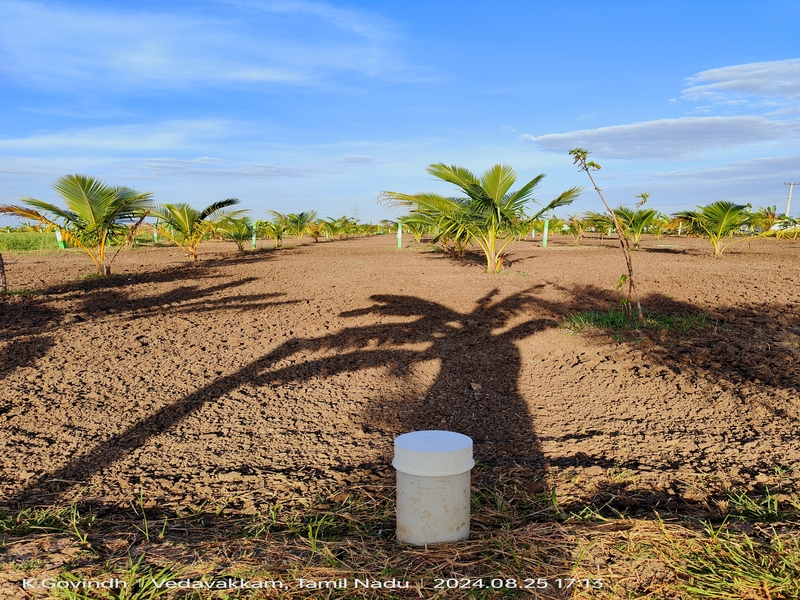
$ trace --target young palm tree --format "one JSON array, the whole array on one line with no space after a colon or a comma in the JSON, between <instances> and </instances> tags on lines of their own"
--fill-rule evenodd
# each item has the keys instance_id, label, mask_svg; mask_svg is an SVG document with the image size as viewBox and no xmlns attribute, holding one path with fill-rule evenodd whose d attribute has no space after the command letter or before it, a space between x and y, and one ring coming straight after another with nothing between
<instances>
[{"instance_id":1,"label":"young palm tree","mask_svg":"<svg viewBox=\"0 0 800 600\"><path fill-rule=\"evenodd\" d=\"M320 238L325 235L324 221L315 219L309 222L305 228L305 232L313 238L315 243L319 242Z\"/></svg>"},{"instance_id":2,"label":"young palm tree","mask_svg":"<svg viewBox=\"0 0 800 600\"><path fill-rule=\"evenodd\" d=\"M569 215L567 222L567 231L573 238L576 245L580 245L580 243L584 234L587 223L580 214Z\"/></svg>"},{"instance_id":3,"label":"young palm tree","mask_svg":"<svg viewBox=\"0 0 800 600\"><path fill-rule=\"evenodd\" d=\"M1 212L32 220L50 229L60 231L64 238L87 253L96 266L98 275L103 276L110 275L113 259L106 261L106 250L109 242L115 238L129 238L141 222L151 205L152 192L142 193L127 187L107 185L94 178L83 175L67 175L56 180L52 187L65 201L66 209L32 198L21 198L27 207L7 205L0 206ZM132 230L120 221L139 219Z\"/></svg>"},{"instance_id":4,"label":"young palm tree","mask_svg":"<svg viewBox=\"0 0 800 600\"><path fill-rule=\"evenodd\" d=\"M648 233L652 234L655 240L659 240L661 236L669 231L671 218L669 216L659 212L648 227Z\"/></svg>"},{"instance_id":5,"label":"young palm tree","mask_svg":"<svg viewBox=\"0 0 800 600\"><path fill-rule=\"evenodd\" d=\"M231 211L223 213L223 209L239 203L238 199L230 198L212 204L201 211L196 210L187 203L157 205L151 213L158 219L156 229L182 249L192 261L196 261L199 246L205 236L224 218L237 218L247 211Z\"/></svg>"},{"instance_id":6,"label":"young palm tree","mask_svg":"<svg viewBox=\"0 0 800 600\"><path fill-rule=\"evenodd\" d=\"M718 201L703 207L698 206L696 211L687 211L677 212L674 216L684 222L689 232L708 238L712 245L714 257L719 257L727 247L736 241L732 238L736 232L740 231L742 227L748 224L750 217L750 205L737 205L727 201ZM728 243L723 242L726 238L731 238Z\"/></svg>"},{"instance_id":7,"label":"young palm tree","mask_svg":"<svg viewBox=\"0 0 800 600\"><path fill-rule=\"evenodd\" d=\"M751 215L750 224L753 227L759 229L761 233L770 231L779 221L779 217L776 206L770 206L766 207L759 207L759 210Z\"/></svg>"},{"instance_id":8,"label":"young palm tree","mask_svg":"<svg viewBox=\"0 0 800 600\"><path fill-rule=\"evenodd\" d=\"M316 219L316 212L302 212L298 214L293 213L283 214L270 210L268 212L273 215L275 221L283 225L288 233L300 241L307 229L308 225Z\"/></svg>"},{"instance_id":9,"label":"young palm tree","mask_svg":"<svg viewBox=\"0 0 800 600\"><path fill-rule=\"evenodd\" d=\"M281 247L283 242L283 237L286 232L285 226L281 223L274 221L264 221L260 220L254 223L259 234L274 240L275 242L275 247Z\"/></svg>"},{"instance_id":10,"label":"young palm tree","mask_svg":"<svg viewBox=\"0 0 800 600\"><path fill-rule=\"evenodd\" d=\"M551 209L571 203L579 195L579 188L570 188L529 219L525 218L525 207L528 201L533 200L532 194L545 175L539 175L515 191L510 191L517 178L516 172L508 165L494 165L479 178L465 168L438 163L431 165L426 169L428 173L442 180L457 186L467 197L449 198L434 194L409 195L396 192L382 192L380 198L391 206L410 206L413 214L421 214L437 218L440 229L436 241L445 236L457 241L467 239L475 242L486 257L487 273L497 273L502 267L501 257L510 244L530 230L530 221Z\"/></svg>"},{"instance_id":11,"label":"young palm tree","mask_svg":"<svg viewBox=\"0 0 800 600\"><path fill-rule=\"evenodd\" d=\"M323 227L325 233L329 236L336 236L341 240L349 236L352 232L355 222L345 215L337 219L330 218L325 219Z\"/></svg>"},{"instance_id":12,"label":"young palm tree","mask_svg":"<svg viewBox=\"0 0 800 600\"><path fill-rule=\"evenodd\" d=\"M639 249L641 237L659 216L658 210L652 209L634 209L624 206L613 209L622 227L622 234L632 242L634 249Z\"/></svg>"},{"instance_id":13,"label":"young palm tree","mask_svg":"<svg viewBox=\"0 0 800 600\"><path fill-rule=\"evenodd\" d=\"M247 217L231 218L230 216L226 216L219 221L217 228L223 237L235 242L239 252L245 252L244 244L251 240L255 229L251 219Z\"/></svg>"}]
</instances>

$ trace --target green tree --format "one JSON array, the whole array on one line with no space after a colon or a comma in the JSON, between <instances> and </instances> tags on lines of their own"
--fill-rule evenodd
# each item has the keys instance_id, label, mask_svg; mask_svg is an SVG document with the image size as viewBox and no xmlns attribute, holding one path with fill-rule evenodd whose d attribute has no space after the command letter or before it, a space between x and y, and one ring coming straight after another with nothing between
<instances>
[{"instance_id":1,"label":"green tree","mask_svg":"<svg viewBox=\"0 0 800 600\"><path fill-rule=\"evenodd\" d=\"M749 223L750 215L750 205L737 205L727 201L718 201L706 206L699 206L693 211L681 211L673 215L685 224L688 232L707 238L712 245L714 257L719 257L735 240L733 236Z\"/></svg>"},{"instance_id":2,"label":"green tree","mask_svg":"<svg viewBox=\"0 0 800 600\"><path fill-rule=\"evenodd\" d=\"M647 228L648 233L652 234L655 240L659 240L662 235L670 230L671 224L671 219L669 216L659 212L657 216Z\"/></svg>"},{"instance_id":3,"label":"green tree","mask_svg":"<svg viewBox=\"0 0 800 600\"><path fill-rule=\"evenodd\" d=\"M567 232L573 237L575 245L579 245L585 232L587 223L580 214L575 214L568 216L567 225Z\"/></svg>"},{"instance_id":4,"label":"green tree","mask_svg":"<svg viewBox=\"0 0 800 600\"><path fill-rule=\"evenodd\" d=\"M325 219L323 227L326 234L331 237L336 236L340 239L344 239L351 234L356 223L346 216L343 216L337 219L331 218Z\"/></svg>"},{"instance_id":5,"label":"green tree","mask_svg":"<svg viewBox=\"0 0 800 600\"><path fill-rule=\"evenodd\" d=\"M613 217L607 213L600 213L592 211L588 211L585 218L588 227L592 230L600 235L601 242L606 237L610 237L611 234L615 229Z\"/></svg>"},{"instance_id":6,"label":"green tree","mask_svg":"<svg viewBox=\"0 0 800 600\"><path fill-rule=\"evenodd\" d=\"M228 207L239 203L239 199L230 198L213 203L201 211L195 209L187 203L157 205L151 213L157 218L156 229L183 250L191 260L196 261L199 247L205 236L212 232L223 219L240 217L245 211L238 211L222 212Z\"/></svg>"},{"instance_id":7,"label":"green tree","mask_svg":"<svg viewBox=\"0 0 800 600\"><path fill-rule=\"evenodd\" d=\"M315 243L319 242L320 238L325 235L324 222L323 220L316 219L309 222L305 228L305 232L313 238Z\"/></svg>"},{"instance_id":8,"label":"green tree","mask_svg":"<svg viewBox=\"0 0 800 600\"><path fill-rule=\"evenodd\" d=\"M509 245L530 230L531 220L556 207L569 204L579 195L579 188L570 188L530 218L526 218L525 205L533 200L532 195L545 175L539 175L515 191L510 191L517 178L516 172L508 165L494 165L479 178L466 168L436 163L427 168L428 173L457 187L466 197L449 198L434 194L420 194L412 195L395 192L382 192L380 199L391 206L401 206L412 207L411 215L420 214L436 219L439 226L438 238L447 236L454 240L468 240L478 244L486 259L486 273L496 273L502 268L502 256Z\"/></svg>"},{"instance_id":9,"label":"green tree","mask_svg":"<svg viewBox=\"0 0 800 600\"><path fill-rule=\"evenodd\" d=\"M65 200L66 209L32 198L21 198L26 206L0 205L1 212L32 220L49 229L60 231L64 239L86 252L95 264L99 276L111 275L111 265L116 255L107 260L106 252L109 244L114 239L123 240L132 236L150 207L152 192L142 193L128 187L107 185L94 178L84 175L68 175L57 179L52 188ZM129 228L123 221L137 221L133 228Z\"/></svg>"}]
</instances>

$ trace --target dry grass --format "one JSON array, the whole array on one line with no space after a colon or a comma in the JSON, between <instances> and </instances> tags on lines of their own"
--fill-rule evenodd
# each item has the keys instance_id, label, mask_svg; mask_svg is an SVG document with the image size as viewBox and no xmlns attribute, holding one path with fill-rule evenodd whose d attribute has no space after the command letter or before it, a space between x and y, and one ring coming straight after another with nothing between
<instances>
[{"instance_id":1,"label":"dry grass","mask_svg":"<svg viewBox=\"0 0 800 600\"><path fill-rule=\"evenodd\" d=\"M687 517L609 518L589 506L578 515L564 515L551 488L534 494L518 487L511 478L502 477L474 485L471 540L421 549L394 542L393 488L374 485L333 491L311 501L300 501L293 507L275 506L265 513L245 514L226 502L180 507L150 506L141 498L132 501L130 510L105 510L87 504L58 508L28 509L0 517L3 536L0 564L0 587L20 593L7 597L120 598L356 598L751 598L790 599L800 594L800 542L794 529L785 523L766 524L738 519L712 527ZM74 586L86 581L122 581L115 590L77 588L56 590L35 588L22 595L22 578L32 578L39 582L49 577ZM152 582L189 581L198 586L219 585L232 581L281 582L267 589L209 589L179 590ZM356 579L394 583L400 588L356 588Z\"/></svg>"}]
</instances>

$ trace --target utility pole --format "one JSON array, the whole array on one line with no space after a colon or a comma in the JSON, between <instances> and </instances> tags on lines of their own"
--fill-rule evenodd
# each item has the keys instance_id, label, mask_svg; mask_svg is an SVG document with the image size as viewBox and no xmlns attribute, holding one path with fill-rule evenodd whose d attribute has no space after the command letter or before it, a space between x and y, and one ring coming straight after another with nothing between
<instances>
[{"instance_id":1,"label":"utility pole","mask_svg":"<svg viewBox=\"0 0 800 600\"><path fill-rule=\"evenodd\" d=\"M793 185L800 185L800 183L791 182L789 183L784 183L784 185L789 185L789 189L786 208L785 216L790 216L791 201L792 197Z\"/></svg>"},{"instance_id":2,"label":"utility pole","mask_svg":"<svg viewBox=\"0 0 800 600\"><path fill-rule=\"evenodd\" d=\"M353 215L356 222L360 221L359 220L359 207L356 203L353 208L354 215Z\"/></svg>"}]
</instances>

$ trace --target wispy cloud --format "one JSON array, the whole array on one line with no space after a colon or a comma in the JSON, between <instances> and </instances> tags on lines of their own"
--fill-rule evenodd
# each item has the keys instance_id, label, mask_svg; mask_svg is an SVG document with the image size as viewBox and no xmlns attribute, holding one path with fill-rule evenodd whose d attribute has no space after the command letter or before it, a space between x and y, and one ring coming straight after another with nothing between
<instances>
[{"instance_id":1,"label":"wispy cloud","mask_svg":"<svg viewBox=\"0 0 800 600\"><path fill-rule=\"evenodd\" d=\"M242 10L253 12L263 12L292 15L311 15L325 21L342 30L349 31L370 39L385 39L391 35L391 28L385 20L363 12L335 6L321 2L287 0L277 1L237 0L221 0L222 3L235 6Z\"/></svg>"},{"instance_id":2,"label":"wispy cloud","mask_svg":"<svg viewBox=\"0 0 800 600\"><path fill-rule=\"evenodd\" d=\"M188 17L184 14L128 12L122 10L87 8L51 2L36 3L19 0L4 0L0 5L0 75L31 85L60 90L84 91L101 82L105 91L158 86L172 88L240 84L317 85L329 75L350 72L369 77L392 77L406 68L387 43L389 28L356 12L311 2L238 3L258 12L256 17L243 11L231 11L223 18ZM282 23L273 22L279 14Z\"/></svg>"},{"instance_id":3,"label":"wispy cloud","mask_svg":"<svg viewBox=\"0 0 800 600\"><path fill-rule=\"evenodd\" d=\"M350 164L370 164L378 162L376 158L366 155L343 155L334 161L334 162Z\"/></svg>"},{"instance_id":4,"label":"wispy cloud","mask_svg":"<svg viewBox=\"0 0 800 600\"><path fill-rule=\"evenodd\" d=\"M666 171L637 174L645 181L690 182L734 182L738 186L757 185L761 183L770 183L778 186L782 185L783 181L797 176L800 159L800 153L785 156L765 157L732 162L716 167L699 168L689 171Z\"/></svg>"},{"instance_id":5,"label":"wispy cloud","mask_svg":"<svg viewBox=\"0 0 800 600\"><path fill-rule=\"evenodd\" d=\"M153 158L140 161L130 169L140 176L215 179L227 178L270 179L289 177L306 177L321 173L320 169L288 167L254 163L241 163L217 158L204 157L195 159Z\"/></svg>"},{"instance_id":6,"label":"wispy cloud","mask_svg":"<svg viewBox=\"0 0 800 600\"><path fill-rule=\"evenodd\" d=\"M68 131L38 133L25 137L0 139L0 152L54 153L67 151L108 152L124 155L165 150L191 150L211 140L217 140L226 138L237 133L244 133L248 130L244 124L219 119L171 121L156 123L88 128Z\"/></svg>"},{"instance_id":7,"label":"wispy cloud","mask_svg":"<svg viewBox=\"0 0 800 600\"><path fill-rule=\"evenodd\" d=\"M707 101L719 103L744 102L746 97L756 96L765 99L773 99L777 98L794 99L800 97L800 59L788 59L784 60L752 63L717 68L703 71L687 78L687 86L681 94L684 99L692 101Z\"/></svg>"},{"instance_id":8,"label":"wispy cloud","mask_svg":"<svg viewBox=\"0 0 800 600\"><path fill-rule=\"evenodd\" d=\"M718 116L665 119L555 134L536 136L525 134L519 138L533 143L543 150L564 153L576 147L590 148L598 157L638 160L681 160L695 158L703 151L719 148L728 148L792 138L800 133L800 123L796 120L788 121L772 120L758 115L728 117Z\"/></svg>"}]
</instances>

